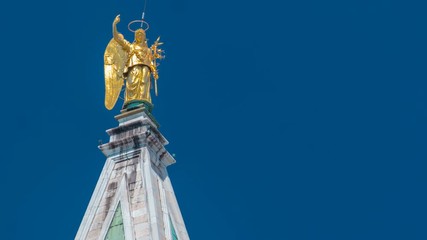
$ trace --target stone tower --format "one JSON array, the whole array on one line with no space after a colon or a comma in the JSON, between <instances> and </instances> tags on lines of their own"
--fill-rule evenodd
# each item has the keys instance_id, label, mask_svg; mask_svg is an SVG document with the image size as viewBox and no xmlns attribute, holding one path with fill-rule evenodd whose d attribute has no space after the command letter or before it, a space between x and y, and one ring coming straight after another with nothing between
<instances>
[{"instance_id":1,"label":"stone tower","mask_svg":"<svg viewBox=\"0 0 427 240\"><path fill-rule=\"evenodd\" d=\"M169 143L158 130L158 125L149 112L143 107L124 112L116 117L119 123L118 127L106 130L110 137L109 143L98 146L107 159L88 206L76 236L75 240L185 240L189 238L166 168L176 161L164 147Z\"/></svg>"}]
</instances>

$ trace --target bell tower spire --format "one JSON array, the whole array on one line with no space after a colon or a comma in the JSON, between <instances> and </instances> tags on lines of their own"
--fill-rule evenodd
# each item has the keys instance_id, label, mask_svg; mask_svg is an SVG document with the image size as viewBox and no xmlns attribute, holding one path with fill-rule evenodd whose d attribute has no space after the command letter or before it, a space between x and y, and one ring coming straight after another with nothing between
<instances>
[{"instance_id":1,"label":"bell tower spire","mask_svg":"<svg viewBox=\"0 0 427 240\"><path fill-rule=\"evenodd\" d=\"M185 240L189 238L167 171L167 167L176 161L165 148L168 143L158 129L158 125L147 109L142 107L124 112L115 117L119 123L117 127L107 130L111 141L98 147L107 158L104 166L75 239L82 240Z\"/></svg>"},{"instance_id":2,"label":"bell tower spire","mask_svg":"<svg viewBox=\"0 0 427 240\"><path fill-rule=\"evenodd\" d=\"M118 122L118 126L107 131L110 137L109 142L98 147L106 157L106 161L76 236L75 240L188 240L189 238L167 171L167 167L176 161L165 148L168 142L158 130L159 125L151 114L152 106L150 90L151 82L154 81L155 91L157 96L157 82L158 76L156 59L163 59L162 50L158 47L163 44L157 39L152 46L148 47L145 35L148 25L144 19L132 21L127 28L135 33L135 41L131 43L125 40L122 34L117 31L117 24L121 21L118 14L113 23L113 36L108 45L104 55L105 83L105 107L110 110L114 107L124 85L124 103L120 114L115 117ZM136 22L141 23L141 28L133 30L129 27Z\"/></svg>"}]
</instances>

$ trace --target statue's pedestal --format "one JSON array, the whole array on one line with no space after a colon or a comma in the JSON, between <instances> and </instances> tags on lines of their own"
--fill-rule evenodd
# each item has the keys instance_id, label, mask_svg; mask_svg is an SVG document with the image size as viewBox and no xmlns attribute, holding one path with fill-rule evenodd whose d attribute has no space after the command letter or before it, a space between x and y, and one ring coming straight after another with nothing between
<instances>
[{"instance_id":1,"label":"statue's pedestal","mask_svg":"<svg viewBox=\"0 0 427 240\"><path fill-rule=\"evenodd\" d=\"M121 114L115 116L115 119L119 122L119 126L125 123L127 124L131 122L132 120L137 119L145 119L149 121L157 128L160 126L151 113L150 110L144 107L141 107L133 110L126 110L126 109L121 111Z\"/></svg>"},{"instance_id":2,"label":"statue's pedestal","mask_svg":"<svg viewBox=\"0 0 427 240\"><path fill-rule=\"evenodd\" d=\"M107 159L75 239L82 240L95 240L113 239L140 240L145 239L158 240L189 239L185 226L166 168L176 161L164 147L169 143L158 130L158 124L148 111L144 107L124 112L115 117L119 123L118 127L106 130L110 137L109 143L98 146Z\"/></svg>"}]
</instances>

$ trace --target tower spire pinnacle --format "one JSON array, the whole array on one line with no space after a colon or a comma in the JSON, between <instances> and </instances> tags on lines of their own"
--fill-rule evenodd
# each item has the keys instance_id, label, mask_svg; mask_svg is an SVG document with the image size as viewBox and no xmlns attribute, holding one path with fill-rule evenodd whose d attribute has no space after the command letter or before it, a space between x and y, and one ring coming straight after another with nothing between
<instances>
[{"instance_id":1,"label":"tower spire pinnacle","mask_svg":"<svg viewBox=\"0 0 427 240\"><path fill-rule=\"evenodd\" d=\"M129 44L117 30L116 24L121 21L118 15L113 24L113 38L108 45L104 55L105 71L105 106L111 110L115 105L123 85L125 85L125 101L121 113L115 117L119 125L106 131L110 137L109 142L98 146L106 158L106 161L76 236L76 240L188 240L189 238L166 167L176 162L174 158L165 148L168 142L158 129L159 125L151 114L152 106L150 92L151 77L156 81L158 77L156 59L162 59L162 50L157 47L161 45L159 37L150 48L147 47L145 33L149 26L135 30L135 41ZM135 22L147 23L143 19ZM157 96L157 84L155 90Z\"/></svg>"}]
</instances>

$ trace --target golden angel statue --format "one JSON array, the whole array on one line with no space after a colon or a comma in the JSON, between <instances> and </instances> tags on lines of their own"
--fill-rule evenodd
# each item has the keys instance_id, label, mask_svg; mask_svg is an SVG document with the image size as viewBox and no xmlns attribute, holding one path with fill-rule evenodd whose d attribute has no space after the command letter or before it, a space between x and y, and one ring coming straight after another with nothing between
<instances>
[{"instance_id":1,"label":"golden angel statue","mask_svg":"<svg viewBox=\"0 0 427 240\"><path fill-rule=\"evenodd\" d=\"M164 58L162 50L157 47L162 44L159 37L150 48L147 45L145 30L148 30L142 28L142 23L147 23L143 20L138 20L134 21L129 24L129 29L135 33L134 42L130 44L117 30L117 25L120 21L120 15L117 15L113 23L113 37L108 44L104 54L105 92L105 105L107 109L111 110L116 104L126 78L126 83L123 109L133 109L143 105L149 109L152 107L150 94L151 82L151 75L154 79L155 87L155 92L157 96L157 82L158 76L156 59L160 59ZM131 30L130 25L134 22L141 22L141 27L135 31Z\"/></svg>"}]
</instances>

